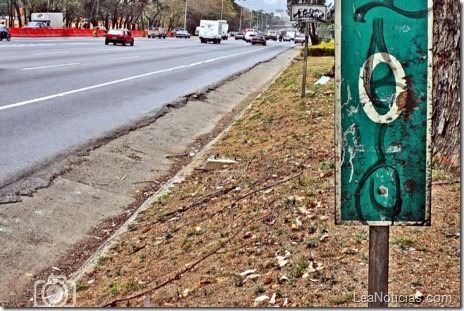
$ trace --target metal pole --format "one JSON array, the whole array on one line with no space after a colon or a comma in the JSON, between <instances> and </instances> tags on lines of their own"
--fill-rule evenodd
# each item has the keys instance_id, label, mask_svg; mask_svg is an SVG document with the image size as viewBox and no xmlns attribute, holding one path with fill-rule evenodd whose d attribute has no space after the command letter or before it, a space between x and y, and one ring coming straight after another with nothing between
<instances>
[{"instance_id":1,"label":"metal pole","mask_svg":"<svg viewBox=\"0 0 464 311\"><path fill-rule=\"evenodd\" d=\"M222 0L221 13L221 18L219 19L223 20L223 16L224 6L224 0Z\"/></svg>"},{"instance_id":2,"label":"metal pole","mask_svg":"<svg viewBox=\"0 0 464 311\"><path fill-rule=\"evenodd\" d=\"M185 3L185 7L184 22L184 30L188 29L186 28L187 18L187 12L188 4L188 0L186 0Z\"/></svg>"},{"instance_id":3,"label":"metal pole","mask_svg":"<svg viewBox=\"0 0 464 311\"><path fill-rule=\"evenodd\" d=\"M243 30L242 29L242 15L243 7L241 6L240 20L239 27L239 31Z\"/></svg>"},{"instance_id":4,"label":"metal pole","mask_svg":"<svg viewBox=\"0 0 464 311\"><path fill-rule=\"evenodd\" d=\"M305 29L305 35L304 54L304 59L302 85L302 90L301 97L304 98L306 94L306 82L307 72L308 56L308 52L309 24L310 23L306 22Z\"/></svg>"},{"instance_id":5,"label":"metal pole","mask_svg":"<svg viewBox=\"0 0 464 311\"><path fill-rule=\"evenodd\" d=\"M368 293L369 297L373 297L373 299L369 299L368 308L386 308L388 305L386 298L388 294L388 279L389 257L389 226L369 226L369 260L368 283Z\"/></svg>"}]
</instances>

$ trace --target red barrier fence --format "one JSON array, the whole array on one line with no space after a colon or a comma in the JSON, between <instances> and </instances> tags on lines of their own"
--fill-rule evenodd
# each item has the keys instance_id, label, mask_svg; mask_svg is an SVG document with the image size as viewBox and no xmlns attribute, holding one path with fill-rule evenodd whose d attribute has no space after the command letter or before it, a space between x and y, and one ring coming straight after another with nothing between
<instances>
[{"instance_id":1,"label":"red barrier fence","mask_svg":"<svg viewBox=\"0 0 464 311\"><path fill-rule=\"evenodd\" d=\"M79 36L86 37L90 37L94 36L99 37L103 37L106 31L100 30L70 28L43 29L39 28L10 28L9 30L12 37L74 37ZM144 30L132 30L131 32L134 37L139 37L143 36Z\"/></svg>"}]
</instances>

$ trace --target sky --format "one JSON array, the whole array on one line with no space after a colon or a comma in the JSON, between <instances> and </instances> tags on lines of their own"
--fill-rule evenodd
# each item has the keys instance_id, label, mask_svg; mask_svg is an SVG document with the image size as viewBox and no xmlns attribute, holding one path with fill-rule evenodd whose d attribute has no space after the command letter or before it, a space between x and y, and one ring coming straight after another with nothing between
<instances>
[{"instance_id":1,"label":"sky","mask_svg":"<svg viewBox=\"0 0 464 311\"><path fill-rule=\"evenodd\" d=\"M286 13L287 7L287 0L235 0L235 2L242 6L250 8L254 10L262 10L266 12L275 12L276 9L280 9L285 11ZM327 0L327 4L332 3L335 1L333 0Z\"/></svg>"}]
</instances>

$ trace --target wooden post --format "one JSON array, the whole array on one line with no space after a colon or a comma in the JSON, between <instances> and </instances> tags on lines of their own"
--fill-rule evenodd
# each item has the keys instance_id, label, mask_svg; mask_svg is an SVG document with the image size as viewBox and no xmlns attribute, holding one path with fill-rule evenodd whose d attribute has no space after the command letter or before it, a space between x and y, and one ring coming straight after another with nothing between
<instances>
[{"instance_id":1,"label":"wooden post","mask_svg":"<svg viewBox=\"0 0 464 311\"><path fill-rule=\"evenodd\" d=\"M309 22L306 22L305 25L305 35L304 54L304 65L303 69L302 88L302 92L301 97L304 98L306 94L306 82L307 72L308 56L308 52L309 32Z\"/></svg>"},{"instance_id":2,"label":"wooden post","mask_svg":"<svg viewBox=\"0 0 464 311\"><path fill-rule=\"evenodd\" d=\"M369 226L369 260L368 283L368 294L373 301L369 300L368 307L373 308L384 308L388 307L388 303L386 301L386 297L388 294L388 279L389 257L389 226Z\"/></svg>"}]
</instances>

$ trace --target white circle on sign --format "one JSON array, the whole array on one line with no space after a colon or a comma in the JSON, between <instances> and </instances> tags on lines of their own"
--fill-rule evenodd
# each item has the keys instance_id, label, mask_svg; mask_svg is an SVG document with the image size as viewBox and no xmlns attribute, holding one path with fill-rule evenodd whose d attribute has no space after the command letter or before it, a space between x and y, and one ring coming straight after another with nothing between
<instances>
[{"instance_id":1,"label":"white circle on sign","mask_svg":"<svg viewBox=\"0 0 464 311\"><path fill-rule=\"evenodd\" d=\"M396 100L400 94L406 91L405 77L405 73L401 64L394 56L384 52L380 52L372 55L367 59L363 65L359 78L359 93L360 101L367 116L375 123L390 123L396 120L400 114ZM394 97L390 109L387 113L381 115L378 113L369 97L366 88L370 86L371 81L371 77L364 77L365 73L369 73L370 76L379 63L386 63L391 69L395 79L395 84L396 84ZM367 79L368 83L364 83Z\"/></svg>"}]
</instances>

